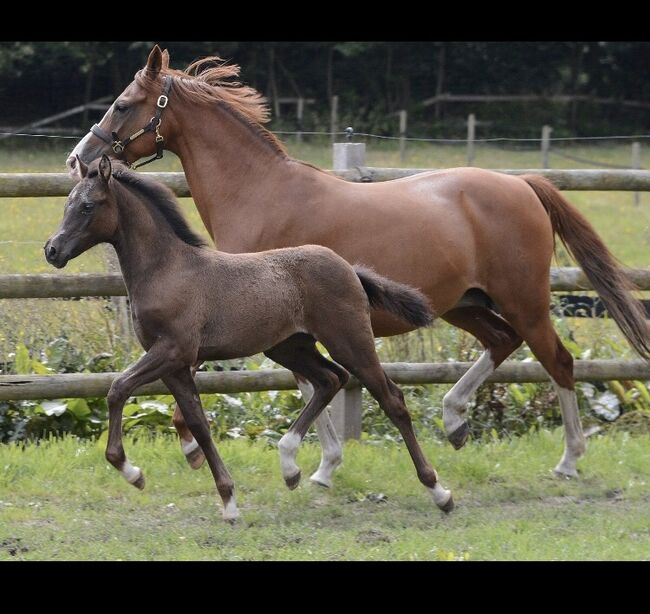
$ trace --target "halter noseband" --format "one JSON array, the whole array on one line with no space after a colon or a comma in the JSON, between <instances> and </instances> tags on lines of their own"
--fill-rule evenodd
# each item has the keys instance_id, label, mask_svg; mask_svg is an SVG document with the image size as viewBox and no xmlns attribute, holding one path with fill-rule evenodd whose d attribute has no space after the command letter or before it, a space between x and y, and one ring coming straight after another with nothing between
<instances>
[{"instance_id":1,"label":"halter noseband","mask_svg":"<svg viewBox=\"0 0 650 614\"><path fill-rule=\"evenodd\" d=\"M93 134L105 142L110 144L115 154L120 155L123 153L128 144L140 136L148 132L155 131L156 153L152 158L140 163L131 165L132 170L138 168L163 157L164 138L159 131L162 113L168 103L172 80L170 76L163 76L163 90L156 103L156 112L147 125L130 136L121 141L114 130L111 136L97 124L93 125L90 130Z\"/></svg>"}]
</instances>

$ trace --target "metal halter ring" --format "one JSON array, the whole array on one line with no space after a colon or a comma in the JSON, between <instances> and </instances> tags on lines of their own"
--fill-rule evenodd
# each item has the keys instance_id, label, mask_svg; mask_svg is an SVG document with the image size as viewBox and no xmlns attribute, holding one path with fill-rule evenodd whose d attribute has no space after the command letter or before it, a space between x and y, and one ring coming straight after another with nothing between
<instances>
[{"instance_id":1,"label":"metal halter ring","mask_svg":"<svg viewBox=\"0 0 650 614\"><path fill-rule=\"evenodd\" d=\"M124 151L124 147L121 142L113 142L112 147L113 151L118 155L122 153Z\"/></svg>"}]
</instances>

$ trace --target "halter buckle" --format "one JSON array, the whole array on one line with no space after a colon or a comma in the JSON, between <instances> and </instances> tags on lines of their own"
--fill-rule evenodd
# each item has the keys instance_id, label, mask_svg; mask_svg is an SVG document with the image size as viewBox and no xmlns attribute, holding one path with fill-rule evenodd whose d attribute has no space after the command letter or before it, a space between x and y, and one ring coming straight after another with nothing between
<instances>
[{"instance_id":1,"label":"halter buckle","mask_svg":"<svg viewBox=\"0 0 650 614\"><path fill-rule=\"evenodd\" d=\"M156 106L159 108L163 109L167 106L168 102L168 96L164 95L160 95L157 101Z\"/></svg>"},{"instance_id":2,"label":"halter buckle","mask_svg":"<svg viewBox=\"0 0 650 614\"><path fill-rule=\"evenodd\" d=\"M115 142L112 144L112 148L115 154L120 154L124 151L124 147L121 142Z\"/></svg>"}]
</instances>

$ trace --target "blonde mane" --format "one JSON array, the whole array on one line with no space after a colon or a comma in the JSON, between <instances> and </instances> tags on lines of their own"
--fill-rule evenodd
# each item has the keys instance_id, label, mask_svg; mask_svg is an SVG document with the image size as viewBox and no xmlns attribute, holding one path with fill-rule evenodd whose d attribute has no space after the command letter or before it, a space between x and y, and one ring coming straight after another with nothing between
<instances>
[{"instance_id":1,"label":"blonde mane","mask_svg":"<svg viewBox=\"0 0 650 614\"><path fill-rule=\"evenodd\" d=\"M281 155L288 157L285 147L275 136L262 125L270 120L270 113L265 97L252 87L244 85L233 79L239 76L240 66L236 64L226 64L226 61L216 56L210 56L192 62L184 71L163 67L160 74L174 77L172 95L191 100L209 103L222 103L224 108L243 122L277 151ZM142 69L136 74L135 79L140 85L151 87L152 81L146 70Z\"/></svg>"}]
</instances>

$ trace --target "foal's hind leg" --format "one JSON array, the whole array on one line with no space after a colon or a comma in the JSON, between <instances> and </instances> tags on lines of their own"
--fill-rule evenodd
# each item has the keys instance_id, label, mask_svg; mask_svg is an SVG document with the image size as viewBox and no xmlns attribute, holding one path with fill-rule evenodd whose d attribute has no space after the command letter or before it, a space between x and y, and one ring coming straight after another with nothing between
<instances>
[{"instance_id":1,"label":"foal's hind leg","mask_svg":"<svg viewBox=\"0 0 650 614\"><path fill-rule=\"evenodd\" d=\"M329 361L318 352L313 338L303 334L297 334L265 352L268 357L305 378L313 388L313 394L296 420L281 439L279 445L282 475L288 487L293 490L299 484L301 472L295 460L299 445L312 423L324 409L341 387L345 385L349 377L346 371L337 365Z\"/></svg>"},{"instance_id":2,"label":"foal's hind leg","mask_svg":"<svg viewBox=\"0 0 650 614\"><path fill-rule=\"evenodd\" d=\"M234 522L239 515L234 496L234 484L228 471L218 453L211 436L208 422L202 407L199 395L191 372L189 368L183 368L162 378L164 382L173 394L185 419L185 423L205 454L224 506L223 515L224 520Z\"/></svg>"},{"instance_id":3,"label":"foal's hind leg","mask_svg":"<svg viewBox=\"0 0 650 614\"><path fill-rule=\"evenodd\" d=\"M443 398L443 424L449 440L456 449L461 448L466 442L469 432L469 428L463 416L468 402L478 388L511 353L521 345L522 339L506 321L485 307L470 306L453 309L441 316L451 324L469 332L479 340L486 349L478 360L461 378Z\"/></svg>"},{"instance_id":4,"label":"foal's hind leg","mask_svg":"<svg viewBox=\"0 0 650 614\"><path fill-rule=\"evenodd\" d=\"M370 330L357 329L347 331L345 336L338 335L328 339L324 337L320 340L329 351L332 358L356 376L377 401L384 412L400 431L415 466L418 478L429 491L438 507L445 512L450 512L455 505L450 491L443 488L438 480L437 472L429 463L419 445L414 432L410 415L406 407L402 392L385 374L379 362L374 345L374 339Z\"/></svg>"}]
</instances>

